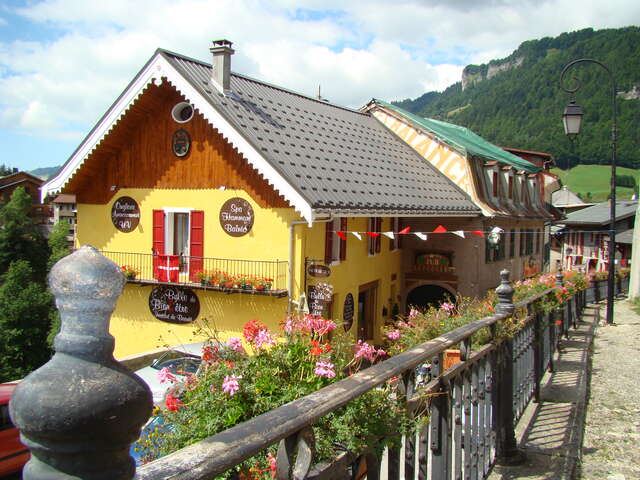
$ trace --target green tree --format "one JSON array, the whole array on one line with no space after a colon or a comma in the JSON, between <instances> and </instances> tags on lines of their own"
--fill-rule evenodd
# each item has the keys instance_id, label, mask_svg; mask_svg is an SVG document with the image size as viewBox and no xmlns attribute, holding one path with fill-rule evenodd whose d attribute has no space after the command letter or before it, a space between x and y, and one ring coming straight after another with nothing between
<instances>
[{"instance_id":1,"label":"green tree","mask_svg":"<svg viewBox=\"0 0 640 480\"><path fill-rule=\"evenodd\" d=\"M13 193L9 202L0 208L0 274L5 273L13 261L20 260L27 260L33 269L36 278L44 279L46 272L48 250L45 238L29 216L32 204L32 200L23 187L18 187Z\"/></svg>"},{"instance_id":2,"label":"green tree","mask_svg":"<svg viewBox=\"0 0 640 480\"><path fill-rule=\"evenodd\" d=\"M48 242L50 253L48 264L48 271L62 258L70 253L69 245L66 237L69 235L70 224L66 221L61 221L53 227L49 237ZM54 340L60 329L60 321L59 312L53 304L49 315L50 327L47 338L47 343L52 349Z\"/></svg>"},{"instance_id":3,"label":"green tree","mask_svg":"<svg viewBox=\"0 0 640 480\"><path fill-rule=\"evenodd\" d=\"M51 352L46 342L52 298L41 281L38 281L34 271L26 260L17 260L9 265L7 272L1 277L0 294L0 360L0 381L7 381L21 378L47 361L50 357Z\"/></svg>"}]
</instances>

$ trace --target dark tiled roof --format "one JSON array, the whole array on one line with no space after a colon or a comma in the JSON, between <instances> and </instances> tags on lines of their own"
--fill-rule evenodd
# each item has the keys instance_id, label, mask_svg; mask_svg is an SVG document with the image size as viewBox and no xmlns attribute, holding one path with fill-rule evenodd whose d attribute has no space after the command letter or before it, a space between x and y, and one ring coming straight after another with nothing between
<instances>
[{"instance_id":1,"label":"dark tiled roof","mask_svg":"<svg viewBox=\"0 0 640 480\"><path fill-rule=\"evenodd\" d=\"M311 206L318 213L342 213L355 212L389 214L416 214L461 215L478 214L479 210L465 193L370 115L317 100L237 74L231 75L231 94L224 96L210 84L211 67L204 63L165 51L158 50L207 100L246 139Z\"/></svg>"},{"instance_id":2,"label":"dark tiled roof","mask_svg":"<svg viewBox=\"0 0 640 480\"><path fill-rule=\"evenodd\" d=\"M574 212L568 214L566 219L559 222L566 225L577 225L582 224L587 225L591 224L596 225L608 224L610 219L610 206L609 202L603 202L593 206ZM637 201L625 200L616 202L616 221L635 215L638 203Z\"/></svg>"},{"instance_id":3,"label":"dark tiled roof","mask_svg":"<svg viewBox=\"0 0 640 480\"><path fill-rule=\"evenodd\" d=\"M634 230L632 229L628 229L628 230L618 233L616 233L616 240L615 238L616 243L632 244L633 242L633 234Z\"/></svg>"}]
</instances>

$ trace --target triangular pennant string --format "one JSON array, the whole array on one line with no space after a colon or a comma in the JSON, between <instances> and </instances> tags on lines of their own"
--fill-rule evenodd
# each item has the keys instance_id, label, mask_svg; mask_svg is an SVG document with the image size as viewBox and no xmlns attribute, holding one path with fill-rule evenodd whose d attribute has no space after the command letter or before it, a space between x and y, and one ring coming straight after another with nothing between
<instances>
[{"instance_id":1,"label":"triangular pennant string","mask_svg":"<svg viewBox=\"0 0 640 480\"><path fill-rule=\"evenodd\" d=\"M395 236L393 232L382 232L383 235L393 240Z\"/></svg>"},{"instance_id":2,"label":"triangular pennant string","mask_svg":"<svg viewBox=\"0 0 640 480\"><path fill-rule=\"evenodd\" d=\"M423 233L419 232L413 232L416 236L422 240L427 240L427 235Z\"/></svg>"},{"instance_id":3,"label":"triangular pennant string","mask_svg":"<svg viewBox=\"0 0 640 480\"><path fill-rule=\"evenodd\" d=\"M335 233L343 240L346 241L346 234L344 232L340 231L336 231Z\"/></svg>"},{"instance_id":4,"label":"triangular pennant string","mask_svg":"<svg viewBox=\"0 0 640 480\"><path fill-rule=\"evenodd\" d=\"M484 232L476 230L477 231L471 231L472 234L482 237L484 237Z\"/></svg>"},{"instance_id":5,"label":"triangular pennant string","mask_svg":"<svg viewBox=\"0 0 640 480\"><path fill-rule=\"evenodd\" d=\"M447 230L444 226L440 225L438 225L434 231L431 233L446 233L447 231Z\"/></svg>"},{"instance_id":6,"label":"triangular pennant string","mask_svg":"<svg viewBox=\"0 0 640 480\"><path fill-rule=\"evenodd\" d=\"M366 234L370 237L374 238L380 236L380 233L376 232L366 232Z\"/></svg>"},{"instance_id":7,"label":"triangular pennant string","mask_svg":"<svg viewBox=\"0 0 640 480\"><path fill-rule=\"evenodd\" d=\"M408 226L398 232L398 234L406 234L410 233L410 227Z\"/></svg>"},{"instance_id":8,"label":"triangular pennant string","mask_svg":"<svg viewBox=\"0 0 640 480\"><path fill-rule=\"evenodd\" d=\"M357 238L359 239L357 240L362 240L362 238L360 234L361 233L355 232L350 232Z\"/></svg>"},{"instance_id":9,"label":"triangular pennant string","mask_svg":"<svg viewBox=\"0 0 640 480\"><path fill-rule=\"evenodd\" d=\"M450 232L462 238L465 238L465 234L464 231L460 230Z\"/></svg>"}]
</instances>

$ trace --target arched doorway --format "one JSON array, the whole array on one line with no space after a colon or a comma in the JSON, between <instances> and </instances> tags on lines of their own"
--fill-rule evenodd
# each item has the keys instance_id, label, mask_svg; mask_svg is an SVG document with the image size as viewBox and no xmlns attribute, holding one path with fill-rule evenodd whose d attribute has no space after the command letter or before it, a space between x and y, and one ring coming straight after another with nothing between
<instances>
[{"instance_id":1,"label":"arched doorway","mask_svg":"<svg viewBox=\"0 0 640 480\"><path fill-rule=\"evenodd\" d=\"M436 306L444 302L453 300L454 296L450 291L438 285L427 284L416 287L407 294L406 305L408 310L413 306L421 309L425 309L431 305Z\"/></svg>"}]
</instances>

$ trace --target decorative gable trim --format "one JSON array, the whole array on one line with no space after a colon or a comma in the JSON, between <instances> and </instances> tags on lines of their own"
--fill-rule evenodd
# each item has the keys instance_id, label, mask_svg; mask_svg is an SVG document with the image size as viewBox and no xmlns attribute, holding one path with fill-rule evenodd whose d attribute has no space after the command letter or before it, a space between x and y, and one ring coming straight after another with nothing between
<instances>
[{"instance_id":1,"label":"decorative gable trim","mask_svg":"<svg viewBox=\"0 0 640 480\"><path fill-rule=\"evenodd\" d=\"M195 88L158 52L151 59L92 130L61 169L56 176L43 185L41 191L42 198L60 191L107 135L115 126L151 82L158 85L166 78L203 116L247 161L277 191L310 223L314 220L314 213L311 206L289 182L276 171L266 158L261 155L211 104L199 91Z\"/></svg>"}]
</instances>

